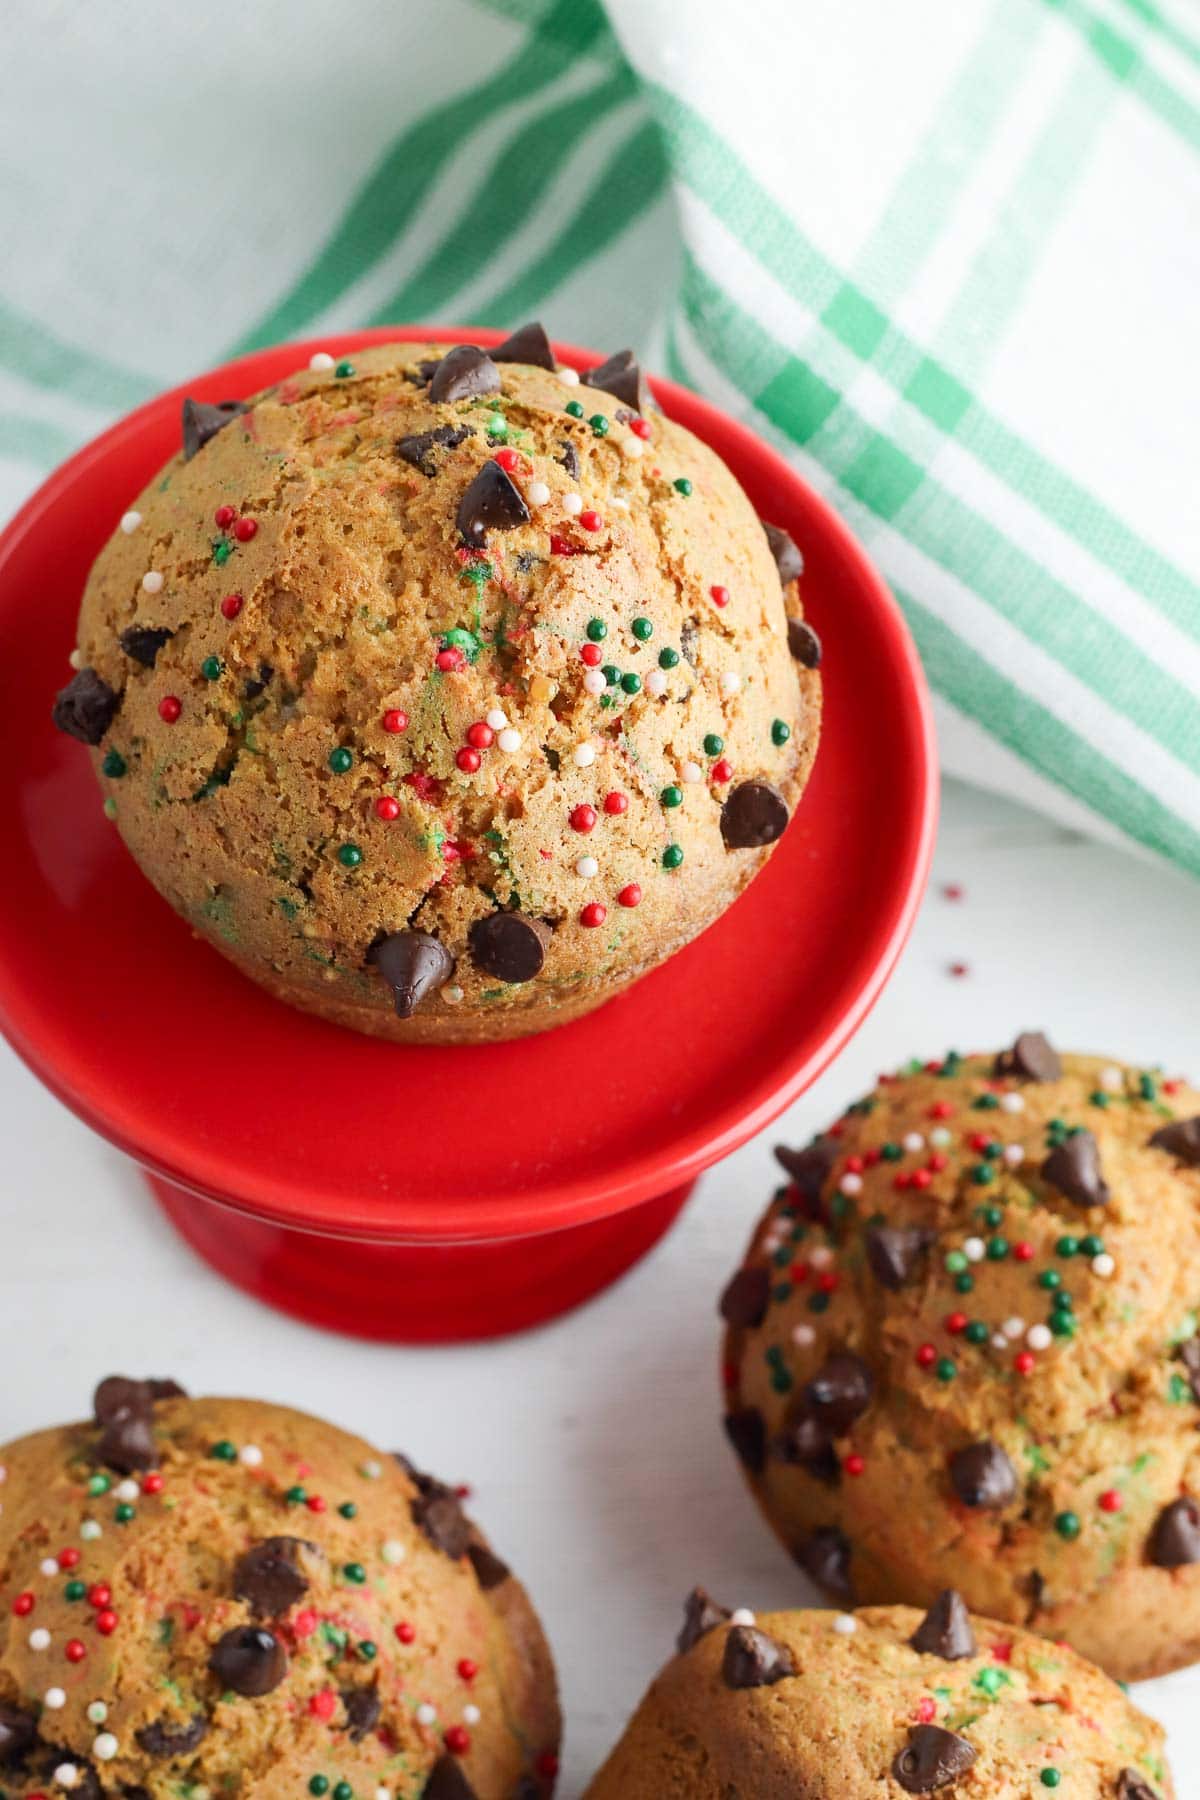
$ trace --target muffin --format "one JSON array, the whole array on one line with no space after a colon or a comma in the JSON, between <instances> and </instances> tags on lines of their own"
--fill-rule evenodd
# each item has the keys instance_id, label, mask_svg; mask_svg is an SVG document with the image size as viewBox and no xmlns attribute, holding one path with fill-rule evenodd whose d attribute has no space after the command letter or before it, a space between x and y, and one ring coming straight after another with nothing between
<instances>
[{"instance_id":1,"label":"muffin","mask_svg":"<svg viewBox=\"0 0 1200 1800\"><path fill-rule=\"evenodd\" d=\"M818 744L820 643L800 615L800 554L785 531L761 524L731 472L703 443L659 413L628 351L580 377L560 367L536 324L496 348L395 345L328 357L243 404L184 405L182 450L135 500L95 564L82 601L74 677L55 701L56 724L91 747L107 810L144 873L200 934L278 998L347 1026L402 1041L473 1041L523 1035L582 1015L670 956L718 917L764 864L800 797Z\"/></svg>"},{"instance_id":2,"label":"muffin","mask_svg":"<svg viewBox=\"0 0 1200 1800\"><path fill-rule=\"evenodd\" d=\"M1001 1056L950 1056L888 1077L807 1148L777 1152L788 1174L724 1295L728 1434L766 1516L802 1568L836 1600L925 1604L954 1584L976 1611L1065 1640L1117 1677L1131 1680L1170 1670L1200 1653L1200 1093L1157 1072L1055 1051L1042 1034L1025 1033Z\"/></svg>"},{"instance_id":3,"label":"muffin","mask_svg":"<svg viewBox=\"0 0 1200 1800\"><path fill-rule=\"evenodd\" d=\"M96 1389L94 1421L35 1433L4 1447L0 1609L8 1622L0 1657L0 1787L9 1800L67 1790L86 1800L325 1796L330 1800L535 1800L552 1789L559 1730L553 1666L537 1618L523 1590L463 1513L454 1491L328 1424L286 1408L237 1399L188 1399L173 1382L111 1378Z\"/></svg>"},{"instance_id":4,"label":"muffin","mask_svg":"<svg viewBox=\"0 0 1200 1800\"><path fill-rule=\"evenodd\" d=\"M769 1800L821 1795L840 1800L899 1800L902 1795L942 1793L950 1800L1024 1800L1053 1788L1076 1800L1170 1800L1174 1790L1162 1755L1162 1730L1134 1708L1118 1686L1068 1649L970 1614L957 1592L943 1592L927 1615L900 1605L845 1613L783 1611L763 1616L727 1612L698 1589L688 1600L678 1656L658 1675L608 1762L587 1791L587 1800L726 1800L734 1794Z\"/></svg>"}]
</instances>

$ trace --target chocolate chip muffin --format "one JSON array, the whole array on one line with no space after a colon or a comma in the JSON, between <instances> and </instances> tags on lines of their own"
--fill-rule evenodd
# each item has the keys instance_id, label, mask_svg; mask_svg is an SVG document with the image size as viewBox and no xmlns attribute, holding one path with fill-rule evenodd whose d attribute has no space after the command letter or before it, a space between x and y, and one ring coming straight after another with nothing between
<instances>
[{"instance_id":1,"label":"chocolate chip muffin","mask_svg":"<svg viewBox=\"0 0 1200 1800\"><path fill-rule=\"evenodd\" d=\"M1119 1687L1070 1650L970 1613L954 1590L940 1595L927 1615L899 1605L846 1612L729 1613L698 1589L688 1600L678 1656L658 1675L614 1752L588 1790L586 1800L725 1800L737 1794L760 1800L790 1800L809 1795L839 1800L899 1800L903 1795L942 1794L949 1800L1026 1800L1053 1788L1074 1800L1169 1800L1175 1791L1163 1757L1161 1729L1134 1709Z\"/></svg>"},{"instance_id":2,"label":"chocolate chip muffin","mask_svg":"<svg viewBox=\"0 0 1200 1800\"><path fill-rule=\"evenodd\" d=\"M201 935L279 998L355 1029L404 1041L471 1041L523 1035L583 1014L685 945L725 910L765 862L800 797L818 744L820 642L800 615L800 554L786 533L757 519L736 480L713 451L659 412L629 352L584 375L559 367L541 326L528 326L489 353L472 346L384 346L315 365L244 403L184 406L181 451L134 502L96 563L82 602L74 676L54 705L56 724L91 747L107 810L144 873Z\"/></svg>"},{"instance_id":3,"label":"chocolate chip muffin","mask_svg":"<svg viewBox=\"0 0 1200 1800\"><path fill-rule=\"evenodd\" d=\"M1200 1093L1157 1072L1055 1051L1041 1033L1026 1033L1000 1056L950 1056L889 1076L808 1147L776 1153L788 1174L725 1293L727 1432L767 1517L803 1569L837 1600L928 1602L954 1584L977 1611L1066 1640L1117 1677L1135 1679L1175 1668L1200 1654Z\"/></svg>"},{"instance_id":4,"label":"chocolate chip muffin","mask_svg":"<svg viewBox=\"0 0 1200 1800\"><path fill-rule=\"evenodd\" d=\"M174 1383L115 1378L100 1383L93 1421L27 1436L1 1449L0 1609L8 1624L0 1654L0 1788L9 1800L32 1800L63 1789L87 1800L201 1800L201 1796L325 1796L332 1800L536 1800L552 1791L559 1723L551 1658L528 1597L463 1513L454 1491L325 1423L281 1407L243 1400L187 1399Z\"/></svg>"}]
</instances>

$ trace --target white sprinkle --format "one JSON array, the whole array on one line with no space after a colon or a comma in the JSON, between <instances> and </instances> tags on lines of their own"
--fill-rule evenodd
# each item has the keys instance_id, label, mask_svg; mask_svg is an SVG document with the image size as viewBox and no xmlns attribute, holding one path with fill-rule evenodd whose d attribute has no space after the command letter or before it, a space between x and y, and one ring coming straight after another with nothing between
<instances>
[{"instance_id":1,"label":"white sprinkle","mask_svg":"<svg viewBox=\"0 0 1200 1800\"><path fill-rule=\"evenodd\" d=\"M1003 1154L1003 1160L1006 1165L1014 1168L1020 1166L1025 1158L1024 1148L1020 1145L1013 1144L1005 1147Z\"/></svg>"},{"instance_id":2,"label":"white sprinkle","mask_svg":"<svg viewBox=\"0 0 1200 1800\"><path fill-rule=\"evenodd\" d=\"M1008 1340L1003 1333L994 1333L991 1339L992 1347L999 1351L1005 1351L1008 1347Z\"/></svg>"},{"instance_id":3,"label":"white sprinkle","mask_svg":"<svg viewBox=\"0 0 1200 1800\"><path fill-rule=\"evenodd\" d=\"M840 1613L833 1619L833 1629L838 1635L850 1636L855 1634L857 1630L857 1621L852 1614Z\"/></svg>"},{"instance_id":4,"label":"white sprinkle","mask_svg":"<svg viewBox=\"0 0 1200 1800\"><path fill-rule=\"evenodd\" d=\"M56 1767L54 1773L54 1780L56 1784L66 1789L73 1789L78 1783L80 1778L78 1768L72 1763L63 1763Z\"/></svg>"},{"instance_id":5,"label":"white sprinkle","mask_svg":"<svg viewBox=\"0 0 1200 1800\"><path fill-rule=\"evenodd\" d=\"M1110 1092L1119 1091L1123 1086L1124 1080L1122 1070L1115 1066L1108 1066L1101 1071L1099 1078L1099 1083L1102 1088Z\"/></svg>"},{"instance_id":6,"label":"white sprinkle","mask_svg":"<svg viewBox=\"0 0 1200 1800\"><path fill-rule=\"evenodd\" d=\"M644 455L644 446L641 440L630 432L623 440L621 446L624 456L635 461Z\"/></svg>"},{"instance_id":7,"label":"white sprinkle","mask_svg":"<svg viewBox=\"0 0 1200 1800\"><path fill-rule=\"evenodd\" d=\"M1110 1254L1105 1252L1097 1255L1093 1258L1090 1265L1093 1272L1102 1279L1109 1279L1115 1271L1115 1260Z\"/></svg>"},{"instance_id":8,"label":"white sprinkle","mask_svg":"<svg viewBox=\"0 0 1200 1800\"><path fill-rule=\"evenodd\" d=\"M77 670L83 666L83 655L80 649L77 647L70 652L68 659L69 666Z\"/></svg>"},{"instance_id":9,"label":"white sprinkle","mask_svg":"<svg viewBox=\"0 0 1200 1800\"><path fill-rule=\"evenodd\" d=\"M1006 1093L1000 1097L1000 1109L1013 1115L1021 1113L1025 1110L1025 1101L1023 1095L1016 1091Z\"/></svg>"},{"instance_id":10,"label":"white sprinkle","mask_svg":"<svg viewBox=\"0 0 1200 1800\"><path fill-rule=\"evenodd\" d=\"M735 1610L731 1615L729 1622L731 1626L754 1626L756 1622L756 1615L752 1610L743 1607Z\"/></svg>"},{"instance_id":11,"label":"white sprinkle","mask_svg":"<svg viewBox=\"0 0 1200 1800\"><path fill-rule=\"evenodd\" d=\"M577 516L583 509L583 501L579 494L574 492L569 492L563 497L562 504L563 509L569 516Z\"/></svg>"},{"instance_id":12,"label":"white sprinkle","mask_svg":"<svg viewBox=\"0 0 1200 1800\"><path fill-rule=\"evenodd\" d=\"M255 1468L261 1466L263 1459L261 1448L254 1444L247 1444L240 1448L238 1455L239 1462L248 1467Z\"/></svg>"},{"instance_id":13,"label":"white sprinkle","mask_svg":"<svg viewBox=\"0 0 1200 1800\"><path fill-rule=\"evenodd\" d=\"M335 358L329 353L325 351L319 351L314 353L310 359L309 366L310 370L317 371L326 370L335 367Z\"/></svg>"},{"instance_id":14,"label":"white sprinkle","mask_svg":"<svg viewBox=\"0 0 1200 1800\"><path fill-rule=\"evenodd\" d=\"M852 1197L856 1196L861 1193L863 1185L861 1176L853 1172L848 1172L840 1178L839 1185L842 1192Z\"/></svg>"},{"instance_id":15,"label":"white sprinkle","mask_svg":"<svg viewBox=\"0 0 1200 1800\"><path fill-rule=\"evenodd\" d=\"M423 1703L417 1707L415 1715L418 1724L425 1726L431 1725L436 1721L437 1715L436 1708L428 1703Z\"/></svg>"},{"instance_id":16,"label":"white sprinkle","mask_svg":"<svg viewBox=\"0 0 1200 1800\"><path fill-rule=\"evenodd\" d=\"M1030 1327L1026 1334L1026 1341L1031 1350L1042 1351L1048 1348L1052 1341L1052 1333L1047 1325L1039 1323Z\"/></svg>"},{"instance_id":17,"label":"white sprinkle","mask_svg":"<svg viewBox=\"0 0 1200 1800\"><path fill-rule=\"evenodd\" d=\"M389 1566L397 1566L405 1560L406 1554L406 1548L402 1541L392 1539L385 1541L381 1547L381 1556L384 1563Z\"/></svg>"},{"instance_id":18,"label":"white sprinkle","mask_svg":"<svg viewBox=\"0 0 1200 1800\"><path fill-rule=\"evenodd\" d=\"M929 1133L929 1141L935 1148L944 1148L952 1142L952 1133L945 1127L937 1127Z\"/></svg>"},{"instance_id":19,"label":"white sprinkle","mask_svg":"<svg viewBox=\"0 0 1200 1800\"><path fill-rule=\"evenodd\" d=\"M361 1466L360 1474L365 1478L372 1480L379 1479L382 1472L381 1463L371 1458Z\"/></svg>"},{"instance_id":20,"label":"white sprinkle","mask_svg":"<svg viewBox=\"0 0 1200 1800\"><path fill-rule=\"evenodd\" d=\"M596 753L594 747L589 743L580 743L574 751L574 761L577 767L589 767L593 765L596 759Z\"/></svg>"},{"instance_id":21,"label":"white sprinkle","mask_svg":"<svg viewBox=\"0 0 1200 1800\"><path fill-rule=\"evenodd\" d=\"M483 1716L478 1706L469 1703L463 1708L462 1717L464 1723L470 1726L477 1725Z\"/></svg>"},{"instance_id":22,"label":"white sprinkle","mask_svg":"<svg viewBox=\"0 0 1200 1800\"><path fill-rule=\"evenodd\" d=\"M805 1322L794 1327L792 1331L792 1340L798 1347L805 1348L809 1347L815 1342L816 1336L815 1328Z\"/></svg>"},{"instance_id":23,"label":"white sprinkle","mask_svg":"<svg viewBox=\"0 0 1200 1800\"><path fill-rule=\"evenodd\" d=\"M622 495L615 494L611 497L610 504L612 509L627 512L630 510L629 500Z\"/></svg>"},{"instance_id":24,"label":"white sprinkle","mask_svg":"<svg viewBox=\"0 0 1200 1800\"><path fill-rule=\"evenodd\" d=\"M684 761L681 770L681 778L684 783L693 784L703 781L703 771L699 764L692 760Z\"/></svg>"},{"instance_id":25,"label":"white sprinkle","mask_svg":"<svg viewBox=\"0 0 1200 1800\"><path fill-rule=\"evenodd\" d=\"M599 865L597 860L594 856L584 855L578 858L575 865L576 874L586 880L592 879L599 873Z\"/></svg>"},{"instance_id":26,"label":"white sprinkle","mask_svg":"<svg viewBox=\"0 0 1200 1800\"><path fill-rule=\"evenodd\" d=\"M762 1241L762 1249L767 1255L772 1255L784 1246L785 1236L782 1232L767 1232Z\"/></svg>"},{"instance_id":27,"label":"white sprinkle","mask_svg":"<svg viewBox=\"0 0 1200 1800\"><path fill-rule=\"evenodd\" d=\"M905 1135L902 1141L904 1151L915 1154L925 1148L925 1139L921 1134L913 1132Z\"/></svg>"},{"instance_id":28,"label":"white sprinkle","mask_svg":"<svg viewBox=\"0 0 1200 1800\"><path fill-rule=\"evenodd\" d=\"M504 729L508 724L507 714L500 708L491 708L486 715L486 722L495 732Z\"/></svg>"},{"instance_id":29,"label":"white sprinkle","mask_svg":"<svg viewBox=\"0 0 1200 1800\"><path fill-rule=\"evenodd\" d=\"M736 670L727 670L720 676L720 688L722 693L727 696L735 695L740 691L742 684L742 677Z\"/></svg>"},{"instance_id":30,"label":"white sprinkle","mask_svg":"<svg viewBox=\"0 0 1200 1800\"><path fill-rule=\"evenodd\" d=\"M540 480L533 480L526 485L525 492L526 498L529 504L535 507L541 507L546 505L550 499L551 491L548 485Z\"/></svg>"},{"instance_id":31,"label":"white sprinkle","mask_svg":"<svg viewBox=\"0 0 1200 1800\"><path fill-rule=\"evenodd\" d=\"M132 534L142 523L142 514L134 509L124 513L120 521L120 530L127 535Z\"/></svg>"},{"instance_id":32,"label":"white sprinkle","mask_svg":"<svg viewBox=\"0 0 1200 1800\"><path fill-rule=\"evenodd\" d=\"M66 1692L60 1687L50 1687L43 1696L43 1705L50 1710L60 1710L66 1705Z\"/></svg>"},{"instance_id":33,"label":"white sprinkle","mask_svg":"<svg viewBox=\"0 0 1200 1800\"><path fill-rule=\"evenodd\" d=\"M115 1500L125 1503L129 1503L138 1500L140 1490L137 1483L131 1479L125 1479L120 1482L113 1491Z\"/></svg>"},{"instance_id":34,"label":"white sprinkle","mask_svg":"<svg viewBox=\"0 0 1200 1800\"><path fill-rule=\"evenodd\" d=\"M464 997L464 990L459 984L448 984L439 991L444 1002L455 1005L461 1002Z\"/></svg>"},{"instance_id":35,"label":"white sprinkle","mask_svg":"<svg viewBox=\"0 0 1200 1800\"><path fill-rule=\"evenodd\" d=\"M560 366L557 371L560 379L569 386L579 385L580 375L575 369L565 366Z\"/></svg>"},{"instance_id":36,"label":"white sprinkle","mask_svg":"<svg viewBox=\"0 0 1200 1800\"><path fill-rule=\"evenodd\" d=\"M92 1753L99 1761L111 1761L116 1757L119 1747L117 1738L111 1733L105 1732L99 1734L94 1740L92 1746ZM192 1789L193 1796L197 1790Z\"/></svg>"},{"instance_id":37,"label":"white sprinkle","mask_svg":"<svg viewBox=\"0 0 1200 1800\"><path fill-rule=\"evenodd\" d=\"M644 685L647 693L654 697L662 697L667 689L667 677L663 669L654 669L647 674Z\"/></svg>"},{"instance_id":38,"label":"white sprinkle","mask_svg":"<svg viewBox=\"0 0 1200 1800\"><path fill-rule=\"evenodd\" d=\"M45 1651L51 1643L51 1634L46 1628L38 1627L29 1632L28 1644L31 1649L37 1652Z\"/></svg>"},{"instance_id":39,"label":"white sprinkle","mask_svg":"<svg viewBox=\"0 0 1200 1800\"><path fill-rule=\"evenodd\" d=\"M1003 1332L1008 1339L1015 1341L1023 1335L1025 1330L1025 1321L1020 1316L1012 1316L1003 1324Z\"/></svg>"},{"instance_id":40,"label":"white sprinkle","mask_svg":"<svg viewBox=\"0 0 1200 1800\"><path fill-rule=\"evenodd\" d=\"M89 1704L86 1715L89 1721L94 1724L102 1724L107 1720L108 1710L106 1703L98 1700Z\"/></svg>"},{"instance_id":41,"label":"white sprinkle","mask_svg":"<svg viewBox=\"0 0 1200 1800\"><path fill-rule=\"evenodd\" d=\"M53 1577L59 1574L60 1568L58 1561L53 1558L47 1558L42 1560L40 1566L40 1570L43 1576L49 1577Z\"/></svg>"},{"instance_id":42,"label":"white sprinkle","mask_svg":"<svg viewBox=\"0 0 1200 1800\"><path fill-rule=\"evenodd\" d=\"M810 1253L807 1259L813 1268L822 1269L829 1267L834 1262L834 1252L832 1248L826 1245L817 1245Z\"/></svg>"},{"instance_id":43,"label":"white sprinkle","mask_svg":"<svg viewBox=\"0 0 1200 1800\"><path fill-rule=\"evenodd\" d=\"M102 1528L98 1522L89 1518L82 1521L79 1530L80 1538L85 1541L93 1541L102 1537Z\"/></svg>"},{"instance_id":44,"label":"white sprinkle","mask_svg":"<svg viewBox=\"0 0 1200 1800\"><path fill-rule=\"evenodd\" d=\"M583 685L588 693L594 696L601 694L605 691L607 684L605 676L599 668L588 668L584 676Z\"/></svg>"},{"instance_id":45,"label":"white sprinkle","mask_svg":"<svg viewBox=\"0 0 1200 1800\"><path fill-rule=\"evenodd\" d=\"M985 1258L986 1248L983 1238L973 1236L964 1241L962 1248L964 1254L970 1262L980 1262Z\"/></svg>"},{"instance_id":46,"label":"white sprinkle","mask_svg":"<svg viewBox=\"0 0 1200 1800\"><path fill-rule=\"evenodd\" d=\"M161 591L164 585L164 575L158 570L149 570L142 577L141 586L144 591L151 594L156 594Z\"/></svg>"},{"instance_id":47,"label":"white sprinkle","mask_svg":"<svg viewBox=\"0 0 1200 1800\"><path fill-rule=\"evenodd\" d=\"M496 740L498 747L501 751L510 754L520 750L522 741L520 733L514 727L507 727L500 730Z\"/></svg>"},{"instance_id":48,"label":"white sprinkle","mask_svg":"<svg viewBox=\"0 0 1200 1800\"><path fill-rule=\"evenodd\" d=\"M387 1787L381 1785L376 1788L374 1795L374 1800L393 1800L390 1791Z\"/></svg>"}]
</instances>

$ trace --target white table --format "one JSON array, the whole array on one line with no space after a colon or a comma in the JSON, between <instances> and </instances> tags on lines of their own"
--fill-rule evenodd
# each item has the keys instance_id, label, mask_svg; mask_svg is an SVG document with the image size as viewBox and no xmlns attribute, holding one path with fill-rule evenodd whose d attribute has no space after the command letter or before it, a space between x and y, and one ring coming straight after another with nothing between
<instances>
[{"instance_id":1,"label":"white table","mask_svg":"<svg viewBox=\"0 0 1200 1800\"><path fill-rule=\"evenodd\" d=\"M1064 833L1027 812L959 787L947 794L934 884L898 973L860 1036L785 1121L707 1176L673 1235L624 1283L576 1315L523 1339L462 1349L417 1352L341 1341L275 1315L230 1289L194 1260L153 1209L134 1169L66 1113L0 1045L0 1129L7 1169L0 1308L19 1366L5 1390L0 1436L83 1414L96 1377L110 1371L175 1375L194 1391L256 1392L327 1415L451 1478L472 1483L481 1520L533 1590L558 1655L568 1726L562 1800L574 1800L674 1638L682 1595L699 1580L730 1604L765 1608L801 1597L798 1574L758 1520L718 1428L715 1298L775 1180L769 1146L781 1135L800 1140L907 1055L1005 1043L1022 1027L1045 1027L1059 1044L1200 1072L1195 1026L1197 885L1172 872ZM1139 1700L1167 1724L1180 1796L1197 1794L1200 1762L1200 1667L1142 1688ZM965 885L962 902L941 897L948 882ZM959 979L946 971L958 959L970 967Z\"/></svg>"}]
</instances>

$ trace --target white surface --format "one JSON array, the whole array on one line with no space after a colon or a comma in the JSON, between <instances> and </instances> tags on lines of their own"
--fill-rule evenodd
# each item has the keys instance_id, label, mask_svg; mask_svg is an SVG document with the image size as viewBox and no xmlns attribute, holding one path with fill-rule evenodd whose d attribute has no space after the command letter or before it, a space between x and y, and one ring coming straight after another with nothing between
<instances>
[{"instance_id":1,"label":"white surface","mask_svg":"<svg viewBox=\"0 0 1200 1800\"><path fill-rule=\"evenodd\" d=\"M0 1046L0 1139L6 1147L7 1222L0 1278L0 1313L20 1360L0 1408L0 1437L82 1414L97 1376L112 1371L174 1375L195 1391L255 1392L328 1415L452 1479L471 1482L479 1517L535 1593L559 1660L568 1726L562 1800L574 1800L674 1638L683 1593L700 1580L731 1605L770 1606L804 1599L804 1582L758 1520L718 1428L715 1299L774 1183L771 1143L806 1136L903 1057L1001 1044L1022 1027L1046 1027L1060 1044L1197 1073L1195 945L1200 889L1183 877L1067 834L1028 813L963 788L949 791L931 893L898 973L859 1038L785 1121L706 1177L676 1231L625 1283L571 1318L519 1340L458 1350L410 1351L345 1342L286 1321L224 1286L188 1253L154 1211L134 1170L72 1118ZM1139 1700L1167 1724L1180 1800L1200 1793L1200 1667L1140 1689ZM961 903L940 896L946 881L965 884ZM971 965L964 979L945 972L959 958Z\"/></svg>"}]
</instances>

